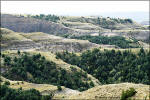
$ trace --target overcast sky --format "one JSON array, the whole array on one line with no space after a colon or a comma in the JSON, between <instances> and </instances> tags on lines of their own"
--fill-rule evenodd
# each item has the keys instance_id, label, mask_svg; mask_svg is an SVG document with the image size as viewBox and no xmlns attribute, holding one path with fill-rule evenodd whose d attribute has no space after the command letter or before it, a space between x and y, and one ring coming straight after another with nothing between
<instances>
[{"instance_id":1,"label":"overcast sky","mask_svg":"<svg viewBox=\"0 0 150 100\"><path fill-rule=\"evenodd\" d=\"M82 15L97 14L101 12L137 12L139 11L144 12L148 12L149 8L149 2L147 1L1 1L1 11L4 13L21 13L34 14L38 14L42 13L46 14L53 13L51 14L66 15Z\"/></svg>"},{"instance_id":2,"label":"overcast sky","mask_svg":"<svg viewBox=\"0 0 150 100\"><path fill-rule=\"evenodd\" d=\"M127 13L132 14L131 12L147 12L147 16L148 18L149 6L149 1L1 1L1 11L2 13L19 14L52 14L61 15L80 16L91 16L98 15L96 16L105 15L109 16L108 12L111 15L118 13ZM107 13L108 14L103 14L103 13ZM139 16L142 16L140 13ZM145 17L144 15L143 18ZM123 14L119 14L121 15Z\"/></svg>"}]
</instances>

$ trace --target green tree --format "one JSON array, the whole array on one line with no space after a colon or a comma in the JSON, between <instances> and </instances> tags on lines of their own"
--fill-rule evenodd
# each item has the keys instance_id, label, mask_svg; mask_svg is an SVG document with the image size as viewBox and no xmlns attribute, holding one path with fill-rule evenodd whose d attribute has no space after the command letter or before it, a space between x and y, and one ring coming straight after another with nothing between
<instances>
[{"instance_id":1,"label":"green tree","mask_svg":"<svg viewBox=\"0 0 150 100\"><path fill-rule=\"evenodd\" d=\"M10 85L10 82L9 81L5 81L4 85Z\"/></svg>"},{"instance_id":2,"label":"green tree","mask_svg":"<svg viewBox=\"0 0 150 100\"><path fill-rule=\"evenodd\" d=\"M57 86L58 91L61 91L62 89L60 85Z\"/></svg>"},{"instance_id":3,"label":"green tree","mask_svg":"<svg viewBox=\"0 0 150 100\"><path fill-rule=\"evenodd\" d=\"M20 50L17 51L18 55L20 55Z\"/></svg>"},{"instance_id":4,"label":"green tree","mask_svg":"<svg viewBox=\"0 0 150 100\"><path fill-rule=\"evenodd\" d=\"M122 91L121 98L121 100L127 100L128 98L133 96L137 93L134 88L131 88L125 91Z\"/></svg>"}]
</instances>

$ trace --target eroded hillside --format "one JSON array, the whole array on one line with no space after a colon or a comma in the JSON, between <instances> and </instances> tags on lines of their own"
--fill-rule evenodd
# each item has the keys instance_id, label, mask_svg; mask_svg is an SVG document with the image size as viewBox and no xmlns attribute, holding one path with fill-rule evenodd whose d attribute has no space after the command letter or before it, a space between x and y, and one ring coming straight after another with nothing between
<instances>
[{"instance_id":1,"label":"eroded hillside","mask_svg":"<svg viewBox=\"0 0 150 100\"><path fill-rule=\"evenodd\" d=\"M63 51L68 50L66 51L75 52L81 52L88 49L100 47L100 45L93 43L90 42L86 40L84 40L68 39L61 37L52 35L40 32L30 33L20 33L14 32L10 30L2 28L1 27L1 32L2 36L1 40L1 49L4 50L32 50L49 51L54 52Z\"/></svg>"}]
</instances>

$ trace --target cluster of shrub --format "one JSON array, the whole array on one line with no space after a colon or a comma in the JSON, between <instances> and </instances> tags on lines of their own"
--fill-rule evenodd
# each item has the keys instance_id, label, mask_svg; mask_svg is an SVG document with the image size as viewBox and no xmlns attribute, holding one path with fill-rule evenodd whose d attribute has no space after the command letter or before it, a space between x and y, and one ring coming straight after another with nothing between
<instances>
[{"instance_id":1,"label":"cluster of shrub","mask_svg":"<svg viewBox=\"0 0 150 100\"><path fill-rule=\"evenodd\" d=\"M56 53L56 57L63 60L64 61L73 65L76 65L83 69L83 70L97 78L102 84L118 83L123 82L130 82L137 83L150 84L150 52L145 52L143 48L141 48L139 52L135 53L134 53L129 50L122 51L118 50L117 51L113 50L104 50L104 51L97 49L92 50L88 50L84 52L79 56L74 53L70 53L66 51L61 53Z\"/></svg>"},{"instance_id":2,"label":"cluster of shrub","mask_svg":"<svg viewBox=\"0 0 150 100\"><path fill-rule=\"evenodd\" d=\"M126 19L114 18L106 17L108 18L100 18L98 17L96 21L96 25L97 24L102 27L105 28L113 30L113 29L117 29L115 25L118 24L125 24L130 23L131 24L134 22L130 19ZM108 19L109 19L109 20L108 21Z\"/></svg>"},{"instance_id":3,"label":"cluster of shrub","mask_svg":"<svg viewBox=\"0 0 150 100\"><path fill-rule=\"evenodd\" d=\"M86 73L82 71L77 71L75 68L71 67L73 71L72 73L70 72L68 72L64 69L56 67L56 65L54 62L46 60L44 56L42 56L39 54L34 54L32 55L28 53L22 53L18 52L18 55L14 57L11 57L7 55L2 54L2 58L4 59L4 65L7 66L8 70L8 71L2 74L5 77L12 80L26 81L36 83L42 83L51 84L59 86L65 86L72 89L76 89L80 91L86 90L94 86L94 85L91 79L87 77L87 73ZM86 81L82 80L85 79L86 79Z\"/></svg>"},{"instance_id":4,"label":"cluster of shrub","mask_svg":"<svg viewBox=\"0 0 150 100\"><path fill-rule=\"evenodd\" d=\"M59 21L60 19L58 16L49 14L48 15L42 14L38 15L31 15L30 17L34 18L39 19L50 21L55 22Z\"/></svg>"},{"instance_id":5,"label":"cluster of shrub","mask_svg":"<svg viewBox=\"0 0 150 100\"><path fill-rule=\"evenodd\" d=\"M132 42L131 40L126 40L125 37L117 36L110 37L104 36L93 36L88 35L84 36L73 36L70 38L85 40L89 40L91 42L98 44L104 44L115 45L121 48L138 48L139 46L137 43L137 40L135 39L134 38ZM131 45L132 43L136 44L137 45Z\"/></svg>"}]
</instances>

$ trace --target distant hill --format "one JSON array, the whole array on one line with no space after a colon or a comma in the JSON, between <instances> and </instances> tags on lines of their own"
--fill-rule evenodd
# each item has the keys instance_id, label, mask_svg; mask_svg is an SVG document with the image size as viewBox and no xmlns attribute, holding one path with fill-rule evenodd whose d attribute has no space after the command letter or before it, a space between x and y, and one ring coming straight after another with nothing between
<instances>
[{"instance_id":1,"label":"distant hill","mask_svg":"<svg viewBox=\"0 0 150 100\"><path fill-rule=\"evenodd\" d=\"M59 24L49 21L43 20L32 18L28 18L20 16L18 16L7 14L1 14L1 27L3 28L7 28L12 30L16 32L23 32L27 33L32 32L42 32L58 35L66 33L73 33L76 32L68 28L63 26L64 25Z\"/></svg>"},{"instance_id":2,"label":"distant hill","mask_svg":"<svg viewBox=\"0 0 150 100\"><path fill-rule=\"evenodd\" d=\"M27 33L32 32L42 32L56 35L60 35L62 36L65 34L72 35L89 34L98 33L101 31L105 31L110 32L108 31L114 30L129 29L142 27L139 25L131 19L124 19L114 18L106 17L108 18L102 17L79 17L59 16L58 19L56 16L55 20L57 18L57 22L53 19L52 21L53 16L51 19L47 19L50 17L43 18L42 16L44 15L38 16L38 15L30 17L29 17L22 15L21 16L6 14L1 14L1 27L10 29L16 32L23 32Z\"/></svg>"}]
</instances>

